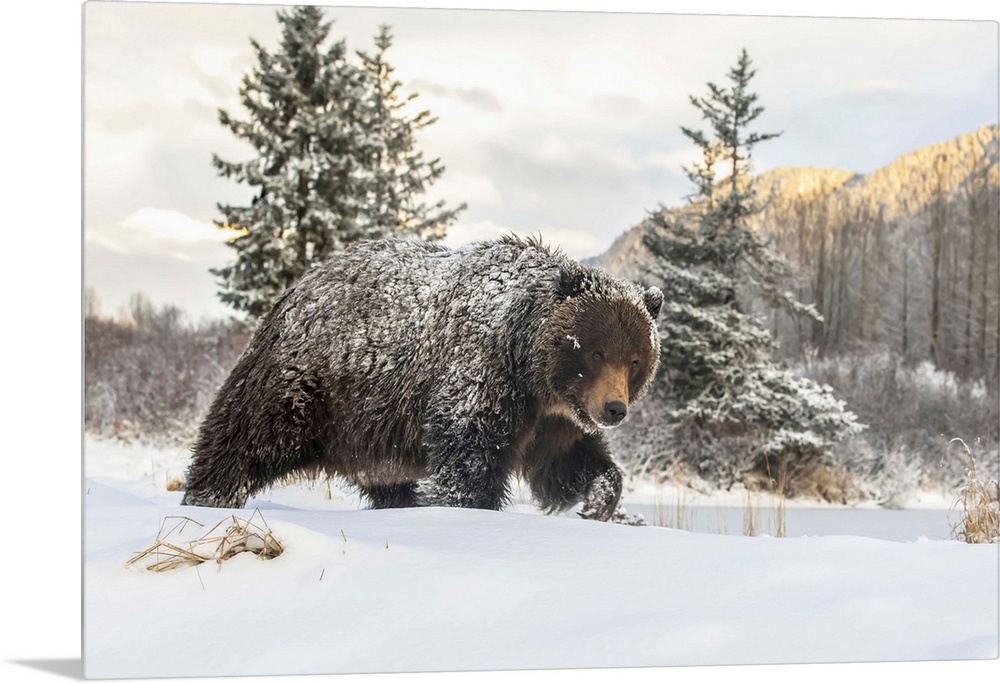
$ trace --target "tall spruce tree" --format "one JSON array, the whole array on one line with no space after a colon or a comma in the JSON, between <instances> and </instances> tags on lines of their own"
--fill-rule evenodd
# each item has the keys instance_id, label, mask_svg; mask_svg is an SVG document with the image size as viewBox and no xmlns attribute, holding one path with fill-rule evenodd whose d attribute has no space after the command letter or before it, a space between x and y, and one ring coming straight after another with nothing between
<instances>
[{"instance_id":1,"label":"tall spruce tree","mask_svg":"<svg viewBox=\"0 0 1000 684\"><path fill-rule=\"evenodd\" d=\"M273 54L251 38L257 63L241 82L240 97L249 118L239 121L220 109L220 122L257 151L253 159L232 163L213 155L213 163L221 175L256 188L249 206L218 205L224 218L217 225L243 232L229 243L236 253L235 262L211 272L219 277L221 300L254 318L266 314L279 294L313 265L354 241L397 235L439 240L462 207L447 209L442 202L428 207L419 197L444 171L437 160L427 162L415 148L414 132L434 122L426 112L410 117L402 111L406 103L398 94L401 84L391 78L392 69L384 57L392 41L387 26L376 37L377 54L372 58L362 55L360 66L349 61L344 39L325 45L333 22L324 22L322 10L311 5L276 12L281 28L280 46Z\"/></svg>"},{"instance_id":2,"label":"tall spruce tree","mask_svg":"<svg viewBox=\"0 0 1000 684\"><path fill-rule=\"evenodd\" d=\"M644 244L655 257L649 271L664 291L664 309L660 316L661 376L655 393L669 415L667 432L651 430L650 437L660 443L646 449L647 466L660 468L681 460L709 479L732 482L755 470L774 473L789 468L824 462L835 442L864 428L827 387L794 376L771 361L773 342L759 321L743 310L742 299L751 290L795 315L818 317L814 307L802 303L779 286L789 276L789 267L748 224L748 218L760 210L754 191L750 162L754 146L778 135L753 133L747 128L763 111L749 85L755 73L745 49L728 75L729 87L708 83L708 96L690 98L710 127L709 133L682 127L682 132L701 150L702 160L683 171L697 189L683 211L671 212L662 208L648 216Z\"/></svg>"}]
</instances>

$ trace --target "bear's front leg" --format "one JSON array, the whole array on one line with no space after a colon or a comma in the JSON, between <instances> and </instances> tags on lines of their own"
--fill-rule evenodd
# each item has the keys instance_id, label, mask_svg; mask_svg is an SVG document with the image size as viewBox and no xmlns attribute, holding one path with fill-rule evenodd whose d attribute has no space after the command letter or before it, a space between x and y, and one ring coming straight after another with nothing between
<instances>
[{"instance_id":1,"label":"bear's front leg","mask_svg":"<svg viewBox=\"0 0 1000 684\"><path fill-rule=\"evenodd\" d=\"M526 456L523 472L540 507L549 513L565 510L578 503L584 503L580 515L585 518L603 521L610 519L617 507L621 495L623 476L608 454L607 445L601 436L584 434L565 419L551 417L540 429L532 449Z\"/></svg>"}]
</instances>

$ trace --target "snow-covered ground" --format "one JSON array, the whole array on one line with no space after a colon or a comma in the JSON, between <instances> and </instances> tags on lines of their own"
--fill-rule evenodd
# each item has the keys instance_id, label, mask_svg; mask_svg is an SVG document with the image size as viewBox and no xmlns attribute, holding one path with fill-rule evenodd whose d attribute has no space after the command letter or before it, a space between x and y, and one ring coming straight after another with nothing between
<instances>
[{"instance_id":1,"label":"snow-covered ground","mask_svg":"<svg viewBox=\"0 0 1000 684\"><path fill-rule=\"evenodd\" d=\"M777 514L772 501L745 495L699 495L639 485L626 495L625 506L650 521L680 522L681 529L615 525L537 513L523 494L506 512L449 509L363 510L357 497L323 484L299 484L268 491L235 514L246 519L257 508L286 550L272 561L243 553L227 561L155 573L125 562L153 543L166 517L185 515L209 527L235 511L180 507L181 493L167 491L167 482L184 474L186 451L128 447L87 439L84 466L84 660L87 677L126 677L560 668L998 658L998 546L971 546L948 540L950 500L942 495L905 511L786 504L787 538L741 535L749 514L760 532L773 534Z\"/></svg>"}]
</instances>

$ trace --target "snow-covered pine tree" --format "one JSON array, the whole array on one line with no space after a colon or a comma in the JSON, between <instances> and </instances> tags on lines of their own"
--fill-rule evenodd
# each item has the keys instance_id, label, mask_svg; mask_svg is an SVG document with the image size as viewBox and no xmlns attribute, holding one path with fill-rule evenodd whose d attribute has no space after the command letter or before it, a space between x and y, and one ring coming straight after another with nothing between
<instances>
[{"instance_id":1,"label":"snow-covered pine tree","mask_svg":"<svg viewBox=\"0 0 1000 684\"><path fill-rule=\"evenodd\" d=\"M220 278L220 299L253 318L267 313L277 296L314 264L352 242L395 234L438 239L460 209L420 205L418 196L443 172L437 161L427 163L415 149L414 131L432 122L428 115L405 116L384 54L390 43L387 28L378 37L378 77L366 63L359 67L348 60L345 40L325 45L333 22L324 22L321 8L302 6L276 12L282 33L279 47L273 54L251 38L258 64L243 78L239 95L249 118L239 121L220 109L219 121L256 150L254 159L232 163L213 155L213 163L221 175L256 189L249 206L218 205L224 218L216 224L243 232L228 244L236 251L235 262L211 272Z\"/></svg>"},{"instance_id":2,"label":"snow-covered pine tree","mask_svg":"<svg viewBox=\"0 0 1000 684\"><path fill-rule=\"evenodd\" d=\"M321 258L341 246L339 236L349 229L359 204L355 177L358 131L346 105L360 99L363 82L360 73L345 61L345 44L341 40L322 50L332 24L323 22L320 8L298 7L288 12L278 10L277 17L283 29L279 48L273 55L251 38L258 64L243 78L240 90L241 102L250 117L246 120L233 119L224 109L219 111L220 122L256 149L256 157L244 162L227 162L213 154L213 163L221 175L257 189L249 206L218 205L224 219L216 224L244 232L229 243L236 253L235 262L211 272L220 278L220 299L255 318L267 312L276 297L305 271L314 258Z\"/></svg>"},{"instance_id":3,"label":"snow-covered pine tree","mask_svg":"<svg viewBox=\"0 0 1000 684\"><path fill-rule=\"evenodd\" d=\"M655 211L648 218L644 243L654 257L649 273L664 291L664 309L660 316L661 374L655 396L668 415L645 421L648 427L667 418L666 429L647 429L644 467L658 470L680 461L711 480L730 484L754 471L776 477L781 470L794 479L798 467L826 463L833 443L864 428L828 388L779 368L771 359L773 343L769 335L741 304L741 296L751 289L793 314L817 317L816 311L779 287L789 274L789 267L748 224L747 219L760 210L754 192L750 163L753 146L778 135L748 132L748 126L764 111L748 86L755 72L745 49L728 75L731 85L723 88L709 82L709 96L690 100L711 126L709 134L682 127L682 131L701 150L702 160L683 171L697 189L683 212Z\"/></svg>"},{"instance_id":4,"label":"snow-covered pine tree","mask_svg":"<svg viewBox=\"0 0 1000 684\"><path fill-rule=\"evenodd\" d=\"M415 235L431 241L444 238L446 228L466 205L448 210L443 200L431 206L421 199L428 187L440 177L444 170L438 158L427 162L416 146L415 133L437 121L427 109L409 117L404 110L417 96L416 92L404 97L399 93L403 83L393 77L394 67L387 62L386 54L392 43L390 27L383 24L375 38L376 53L357 52L369 84L365 126L370 144L366 164L372 175L362 214L368 233L382 231Z\"/></svg>"}]
</instances>

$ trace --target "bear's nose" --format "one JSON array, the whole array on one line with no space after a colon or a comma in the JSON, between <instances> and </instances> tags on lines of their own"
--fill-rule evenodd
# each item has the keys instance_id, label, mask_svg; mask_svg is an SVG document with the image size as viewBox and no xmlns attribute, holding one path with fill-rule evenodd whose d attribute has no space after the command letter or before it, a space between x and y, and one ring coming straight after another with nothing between
<instances>
[{"instance_id":1,"label":"bear's nose","mask_svg":"<svg viewBox=\"0 0 1000 684\"><path fill-rule=\"evenodd\" d=\"M624 419L627 413L627 408L625 404L619 401L607 402L604 407L604 415L606 422L612 425L616 425Z\"/></svg>"}]
</instances>

